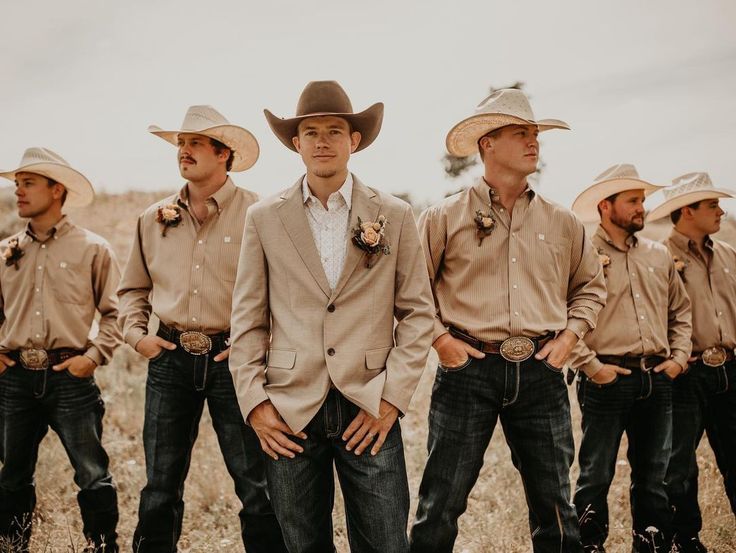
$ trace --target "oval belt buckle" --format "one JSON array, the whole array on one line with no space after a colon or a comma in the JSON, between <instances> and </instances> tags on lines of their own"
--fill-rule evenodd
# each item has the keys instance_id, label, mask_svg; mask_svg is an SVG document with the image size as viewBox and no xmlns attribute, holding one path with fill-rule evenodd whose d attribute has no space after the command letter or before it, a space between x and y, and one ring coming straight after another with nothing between
<instances>
[{"instance_id":1,"label":"oval belt buckle","mask_svg":"<svg viewBox=\"0 0 736 553\"><path fill-rule=\"evenodd\" d=\"M195 356L204 355L210 352L212 348L212 342L211 338L203 333L195 331L186 331L181 333L179 340L180 344L185 351L190 354Z\"/></svg>"},{"instance_id":2,"label":"oval belt buckle","mask_svg":"<svg viewBox=\"0 0 736 553\"><path fill-rule=\"evenodd\" d=\"M20 361L24 368L31 370L40 370L47 369L49 360L47 352L43 349L33 348L21 350L20 355Z\"/></svg>"},{"instance_id":3,"label":"oval belt buckle","mask_svg":"<svg viewBox=\"0 0 736 553\"><path fill-rule=\"evenodd\" d=\"M709 347L703 351L701 358L703 363L707 366L712 367L719 367L726 363L727 355L725 349L721 347Z\"/></svg>"},{"instance_id":4,"label":"oval belt buckle","mask_svg":"<svg viewBox=\"0 0 736 553\"><path fill-rule=\"evenodd\" d=\"M524 337L511 337L503 341L499 349L500 354L505 360L513 362L521 362L530 358L536 349L534 343L531 339Z\"/></svg>"}]
</instances>

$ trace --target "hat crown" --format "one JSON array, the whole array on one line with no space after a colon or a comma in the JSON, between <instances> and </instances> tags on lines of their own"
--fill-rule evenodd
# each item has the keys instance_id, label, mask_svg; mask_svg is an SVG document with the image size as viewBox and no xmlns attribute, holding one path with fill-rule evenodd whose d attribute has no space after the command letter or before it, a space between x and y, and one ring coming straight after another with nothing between
<instances>
[{"instance_id":1,"label":"hat crown","mask_svg":"<svg viewBox=\"0 0 736 553\"><path fill-rule=\"evenodd\" d=\"M663 190L664 199L669 199L687 193L707 189L712 189L713 185L708 173L702 172L693 172L675 178L672 182L672 186Z\"/></svg>"},{"instance_id":2,"label":"hat crown","mask_svg":"<svg viewBox=\"0 0 736 553\"><path fill-rule=\"evenodd\" d=\"M595 179L595 182L613 179L625 179L629 178L634 179L640 179L638 172L633 164L621 163L622 164L617 164L607 169Z\"/></svg>"},{"instance_id":3,"label":"hat crown","mask_svg":"<svg viewBox=\"0 0 736 553\"><path fill-rule=\"evenodd\" d=\"M49 149L40 147L32 147L25 150L20 165L21 167L43 163L52 163L67 166L69 166L68 162L56 153Z\"/></svg>"},{"instance_id":4,"label":"hat crown","mask_svg":"<svg viewBox=\"0 0 736 553\"><path fill-rule=\"evenodd\" d=\"M494 113L508 115L523 119L530 121L534 121L534 115L531 106L527 97L522 90L510 88L512 89L499 89L491 94L478 104L475 111L476 115Z\"/></svg>"},{"instance_id":5,"label":"hat crown","mask_svg":"<svg viewBox=\"0 0 736 553\"><path fill-rule=\"evenodd\" d=\"M350 99L344 89L335 80L329 81L311 81L305 87L299 98L296 111L297 117L313 114L343 113L350 114L354 113Z\"/></svg>"},{"instance_id":6,"label":"hat crown","mask_svg":"<svg viewBox=\"0 0 736 553\"><path fill-rule=\"evenodd\" d=\"M229 121L220 113L210 105L195 105L188 108L181 127L182 131L191 131L193 132L205 130L214 127L224 125L230 125Z\"/></svg>"}]
</instances>

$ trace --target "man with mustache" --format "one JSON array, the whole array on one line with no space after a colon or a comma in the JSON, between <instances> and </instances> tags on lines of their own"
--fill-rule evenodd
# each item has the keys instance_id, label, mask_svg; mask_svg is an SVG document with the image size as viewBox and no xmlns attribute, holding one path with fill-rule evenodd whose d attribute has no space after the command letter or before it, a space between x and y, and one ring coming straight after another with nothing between
<instances>
[{"instance_id":1,"label":"man with mustache","mask_svg":"<svg viewBox=\"0 0 736 553\"><path fill-rule=\"evenodd\" d=\"M134 553L174 553L181 532L183 512L183 488L205 400L227 469L235 482L235 491L243 506L239 513L243 543L249 553L285 552L281 532L268 499L262 455L256 435L242 420L228 366L231 301L246 209L257 200L256 195L235 185L228 175L229 171L246 171L257 161L259 150L255 137L245 129L231 124L211 106L191 106L180 129L168 132L151 125L149 131L177 147L180 175L188 181L178 193L152 205L139 217L134 244L118 290L124 340L149 360L143 437L148 481L141 493L139 519L132 544ZM160 320L157 334L149 334L148 325L151 312Z\"/></svg>"},{"instance_id":2,"label":"man with mustache","mask_svg":"<svg viewBox=\"0 0 736 553\"><path fill-rule=\"evenodd\" d=\"M644 198L661 187L641 180L633 164L619 164L608 169L574 201L573 209L585 222L601 221L592 241L599 253L607 285L607 302L598 319L598 326L578 343L571 357L571 366L579 370L578 397L582 413L583 435L579 455L580 472L574 497L580 525L581 537L586 551L603 552L609 529L607 497L614 474L621 437L626 432L629 446L628 457L631 468L631 500L634 552L670 551L672 536L671 516L664 482L672 446L672 383L686 367L691 348L690 340L691 324L690 303L669 252L661 244L636 235L644 226Z\"/></svg>"},{"instance_id":3,"label":"man with mustache","mask_svg":"<svg viewBox=\"0 0 736 553\"><path fill-rule=\"evenodd\" d=\"M664 202L649 214L647 222L669 216L674 226L665 244L672 254L692 303L692 356L689 370L675 381L673 389L673 447L666 480L670 504L674 513L673 525L676 545L679 553L706 553L707 549L698 538L703 523L698 502L698 467L696 451L705 431L724 481L725 490L732 510L736 515L736 362L733 357L736 344L736 251L731 245L711 237L721 229L721 219L725 214L719 203L719 198L734 198L734 191L714 187L708 173L687 173L674 179L672 187L664 190Z\"/></svg>"}]
</instances>

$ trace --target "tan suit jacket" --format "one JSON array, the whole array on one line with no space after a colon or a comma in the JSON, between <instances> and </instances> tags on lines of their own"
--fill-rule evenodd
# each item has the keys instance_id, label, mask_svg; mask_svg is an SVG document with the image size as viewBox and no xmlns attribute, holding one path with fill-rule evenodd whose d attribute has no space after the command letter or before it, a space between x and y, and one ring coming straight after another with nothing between
<instances>
[{"instance_id":1,"label":"tan suit jacket","mask_svg":"<svg viewBox=\"0 0 736 553\"><path fill-rule=\"evenodd\" d=\"M367 187L355 177L344 267L334 291L330 288L304 210L301 180L278 196L258 202L248 209L233 298L230 368L244 419L262 401L269 399L294 432L302 430L316 414L333 384L345 397L374 416L378 416L381 398L406 412L427 360L433 330L434 308L425 262L411 206L394 197ZM392 252L373 259L373 267L366 268L366 255L350 241L359 216L364 221L376 221L380 213L387 218L386 236Z\"/></svg>"}]
</instances>

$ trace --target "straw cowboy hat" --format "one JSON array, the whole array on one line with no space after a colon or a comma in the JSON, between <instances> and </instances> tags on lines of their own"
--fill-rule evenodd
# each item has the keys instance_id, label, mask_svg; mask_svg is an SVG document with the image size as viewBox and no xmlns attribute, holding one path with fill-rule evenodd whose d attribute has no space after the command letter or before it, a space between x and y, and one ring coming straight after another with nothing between
<instances>
[{"instance_id":1,"label":"straw cowboy hat","mask_svg":"<svg viewBox=\"0 0 736 553\"><path fill-rule=\"evenodd\" d=\"M475 114L456 124L449 132L446 138L446 148L450 154L459 157L464 157L472 155L478 152L478 142L483 136L496 129L510 125L536 125L540 132L553 129L570 129L569 125L563 121L555 119L545 119L535 120L529 101L524 92L518 89L500 89L488 96L476 107Z\"/></svg>"},{"instance_id":2,"label":"straw cowboy hat","mask_svg":"<svg viewBox=\"0 0 736 553\"><path fill-rule=\"evenodd\" d=\"M650 212L646 220L653 221L666 216L678 209L703 200L722 198L731 198L735 197L736 192L714 187L708 173L702 172L693 172L674 178L671 186L662 190L664 202Z\"/></svg>"},{"instance_id":3,"label":"straw cowboy hat","mask_svg":"<svg viewBox=\"0 0 736 553\"><path fill-rule=\"evenodd\" d=\"M176 146L178 141L178 134L183 133L198 134L212 138L224 144L233 151L233 162L231 171L236 172L245 171L255 164L259 156L259 146L255 137L247 130L241 127L230 124L226 118L211 106L205 105L196 105L188 108L180 129L166 131L155 125L150 125L147 130L157 136Z\"/></svg>"},{"instance_id":4,"label":"straw cowboy hat","mask_svg":"<svg viewBox=\"0 0 736 553\"><path fill-rule=\"evenodd\" d=\"M599 202L615 194L630 190L644 190L646 196L664 187L655 185L640 178L634 164L618 164L609 168L597 177L594 183L578 195L571 208L583 222L597 222L599 218L597 207Z\"/></svg>"},{"instance_id":5,"label":"straw cowboy hat","mask_svg":"<svg viewBox=\"0 0 736 553\"><path fill-rule=\"evenodd\" d=\"M375 140L381 128L384 109L384 105L380 102L374 104L362 112L354 113L350 99L342 87L335 81L312 81L307 84L299 98L295 117L286 119L277 117L267 109L264 112L269 125L276 136L289 149L296 151L292 138L298 135L298 124L306 118L324 116L336 116L346 119L351 125L353 130L361 133L361 140L355 151L359 151L367 147Z\"/></svg>"},{"instance_id":6,"label":"straw cowboy hat","mask_svg":"<svg viewBox=\"0 0 736 553\"><path fill-rule=\"evenodd\" d=\"M25 151L18 168L11 171L0 171L0 177L14 181L17 173L24 172L37 174L53 180L64 186L67 192L65 207L82 207L90 204L94 198L94 190L89 180L78 171L72 168L61 156L49 149L38 147L31 147Z\"/></svg>"}]
</instances>

